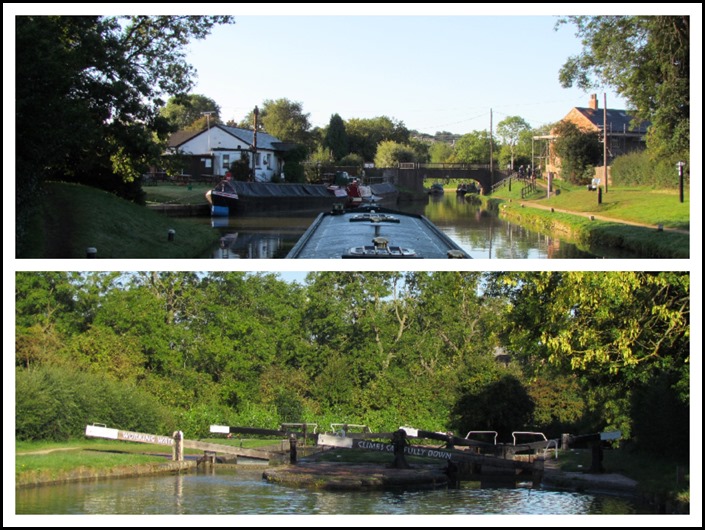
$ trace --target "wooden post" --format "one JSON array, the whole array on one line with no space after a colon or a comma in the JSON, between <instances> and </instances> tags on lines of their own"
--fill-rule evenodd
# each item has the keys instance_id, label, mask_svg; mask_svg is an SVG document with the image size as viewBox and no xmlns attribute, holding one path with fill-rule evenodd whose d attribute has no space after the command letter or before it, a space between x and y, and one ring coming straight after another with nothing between
<instances>
[{"instance_id":1,"label":"wooden post","mask_svg":"<svg viewBox=\"0 0 705 530\"><path fill-rule=\"evenodd\" d=\"M532 478L532 483L534 488L540 487L543 478L544 468L544 458L536 458L533 463Z\"/></svg>"},{"instance_id":2,"label":"wooden post","mask_svg":"<svg viewBox=\"0 0 705 530\"><path fill-rule=\"evenodd\" d=\"M296 434L292 433L289 440L290 444L290 463L292 464L296 464L297 460L297 443Z\"/></svg>"},{"instance_id":3,"label":"wooden post","mask_svg":"<svg viewBox=\"0 0 705 530\"><path fill-rule=\"evenodd\" d=\"M598 440L592 441L591 444L592 456L590 473L604 473L604 468L602 464L603 456L602 442L599 438Z\"/></svg>"}]
</instances>

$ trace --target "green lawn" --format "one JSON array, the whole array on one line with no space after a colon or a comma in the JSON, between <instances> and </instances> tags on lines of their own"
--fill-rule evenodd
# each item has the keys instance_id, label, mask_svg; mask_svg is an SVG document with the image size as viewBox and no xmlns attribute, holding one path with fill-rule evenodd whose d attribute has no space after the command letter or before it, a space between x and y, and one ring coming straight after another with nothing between
<instances>
[{"instance_id":1,"label":"green lawn","mask_svg":"<svg viewBox=\"0 0 705 530\"><path fill-rule=\"evenodd\" d=\"M669 494L674 498L681 502L689 503L689 486L690 478L689 467L665 456L660 458L652 455L640 455L617 449L612 450L606 449L604 453L603 464L606 473L617 473L636 480L641 491L663 494ZM559 452L558 462L562 471L575 472L582 472L590 469L592 456L590 449L571 449Z\"/></svg>"},{"instance_id":2,"label":"green lawn","mask_svg":"<svg viewBox=\"0 0 705 530\"><path fill-rule=\"evenodd\" d=\"M51 182L44 185L42 200L42 211L33 222L26 250L18 258L85 258L89 247L97 249L97 258L117 258L121 259L144 258L200 258L217 242L218 234L208 226L179 220L138 205L96 188L74 184ZM180 191L198 195L195 190L189 191L185 187ZM169 241L169 230L175 230L173 240Z\"/></svg>"},{"instance_id":3,"label":"green lawn","mask_svg":"<svg viewBox=\"0 0 705 530\"><path fill-rule=\"evenodd\" d=\"M533 202L556 208L589 214L600 215L617 219L656 226L660 224L670 228L690 229L690 206L689 195L685 194L683 203L680 202L678 190L658 190L642 187L638 188L610 187L607 192L602 192L602 203L598 204L598 191L589 191L583 186L576 186L560 181L553 182L555 193L548 199L544 181L538 181L539 190L523 200L527 202ZM514 181L510 192L507 186L502 187L492 194L493 198L521 200L522 182Z\"/></svg>"},{"instance_id":4,"label":"green lawn","mask_svg":"<svg viewBox=\"0 0 705 530\"><path fill-rule=\"evenodd\" d=\"M205 198L205 193L214 187L212 185L196 184L190 186L169 184L161 184L152 186L144 186L143 189L146 195L146 203L191 204L204 204L207 202Z\"/></svg>"}]
</instances>

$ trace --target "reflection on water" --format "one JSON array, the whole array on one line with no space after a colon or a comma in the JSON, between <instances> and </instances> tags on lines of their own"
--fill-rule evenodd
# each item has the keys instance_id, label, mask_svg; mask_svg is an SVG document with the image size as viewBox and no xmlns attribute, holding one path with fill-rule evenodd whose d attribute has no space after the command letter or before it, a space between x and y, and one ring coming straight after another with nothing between
<instances>
[{"instance_id":1,"label":"reflection on water","mask_svg":"<svg viewBox=\"0 0 705 530\"><path fill-rule=\"evenodd\" d=\"M393 207L406 213L423 214L463 248L472 258L491 259L555 259L636 258L634 254L608 249L591 253L580 250L574 244L564 242L558 237L543 235L518 225L500 219L493 213L483 208L474 196L459 197L452 193L439 196L430 196L426 202L403 202ZM320 212L270 212L247 216L187 218L191 222L206 223L220 232L220 242L204 257L219 259L261 259L284 258Z\"/></svg>"},{"instance_id":2,"label":"reflection on water","mask_svg":"<svg viewBox=\"0 0 705 530\"><path fill-rule=\"evenodd\" d=\"M460 489L414 490L367 492L346 492L320 491L276 485L265 481L260 470L247 469L207 471L176 475L115 479L18 489L16 493L16 514L191 514L286 515L290 514L321 515L351 514L394 515L422 514L439 515L512 514L576 515L645 513L628 499L569 492L534 490L529 487L484 489L473 483L463 482Z\"/></svg>"}]
</instances>

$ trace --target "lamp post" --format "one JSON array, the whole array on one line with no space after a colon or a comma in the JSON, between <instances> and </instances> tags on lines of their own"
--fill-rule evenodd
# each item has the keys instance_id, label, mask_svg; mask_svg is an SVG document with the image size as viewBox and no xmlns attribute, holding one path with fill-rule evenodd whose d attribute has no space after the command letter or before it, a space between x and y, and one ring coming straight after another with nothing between
<instances>
[{"instance_id":1,"label":"lamp post","mask_svg":"<svg viewBox=\"0 0 705 530\"><path fill-rule=\"evenodd\" d=\"M685 166L685 162L679 161L676 165L678 169L679 177L680 202L683 203L684 201L684 186L683 167Z\"/></svg>"}]
</instances>

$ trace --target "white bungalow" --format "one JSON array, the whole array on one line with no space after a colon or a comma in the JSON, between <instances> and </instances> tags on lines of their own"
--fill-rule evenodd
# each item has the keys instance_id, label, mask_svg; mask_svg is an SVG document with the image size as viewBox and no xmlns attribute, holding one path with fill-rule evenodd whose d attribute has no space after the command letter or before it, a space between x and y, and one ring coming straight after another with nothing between
<instances>
[{"instance_id":1,"label":"white bungalow","mask_svg":"<svg viewBox=\"0 0 705 530\"><path fill-rule=\"evenodd\" d=\"M256 151L254 147L255 138L254 131L216 124L200 131L178 131L171 136L168 143L167 155L177 154L186 155L191 161L189 166L184 168L182 173L195 180L219 180L229 169L232 163L241 159L244 152L251 168L254 157L254 179L259 182L270 182L274 176L282 176L284 163L280 155L293 145L282 142L268 133L256 132Z\"/></svg>"}]
</instances>

